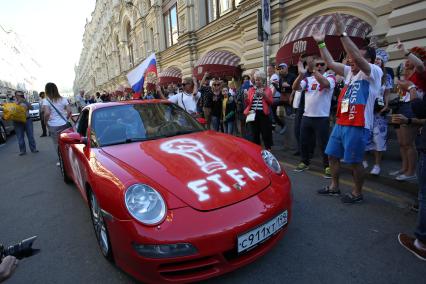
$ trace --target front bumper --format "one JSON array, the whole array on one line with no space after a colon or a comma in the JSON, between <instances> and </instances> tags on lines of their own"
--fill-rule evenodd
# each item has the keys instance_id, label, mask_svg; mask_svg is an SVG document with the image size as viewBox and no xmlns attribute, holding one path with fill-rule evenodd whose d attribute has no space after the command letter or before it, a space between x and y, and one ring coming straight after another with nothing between
<instances>
[{"instance_id":1,"label":"front bumper","mask_svg":"<svg viewBox=\"0 0 426 284\"><path fill-rule=\"evenodd\" d=\"M273 247L287 229L291 216L291 201L290 184L287 178L284 185L281 178L281 184L269 187L257 195L233 205L207 212L198 211L188 207L173 210L169 210L166 220L158 226L152 227L146 227L135 221L122 221L112 218L107 223L115 260L118 266L139 280L151 283L190 282L199 281L225 273L250 263L264 254ZM240 255L237 252L237 237L242 234L270 220L284 210L288 210L288 222L284 228L256 247L247 252ZM132 246L136 244L163 244L190 243L197 248L197 254L183 257L159 259L145 258L139 255Z\"/></svg>"}]
</instances>

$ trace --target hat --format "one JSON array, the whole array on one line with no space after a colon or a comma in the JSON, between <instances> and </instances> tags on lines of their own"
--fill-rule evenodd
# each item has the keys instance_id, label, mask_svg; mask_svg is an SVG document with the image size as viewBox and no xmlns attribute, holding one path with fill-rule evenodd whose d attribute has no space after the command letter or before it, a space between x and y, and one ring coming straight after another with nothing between
<instances>
[{"instance_id":1,"label":"hat","mask_svg":"<svg viewBox=\"0 0 426 284\"><path fill-rule=\"evenodd\" d=\"M387 52L385 50L381 49L376 49L376 58L381 60L383 63L384 64L389 60L389 56Z\"/></svg>"},{"instance_id":2,"label":"hat","mask_svg":"<svg viewBox=\"0 0 426 284\"><path fill-rule=\"evenodd\" d=\"M286 68L289 66L285 63L281 63L277 66L279 67L282 68Z\"/></svg>"},{"instance_id":3,"label":"hat","mask_svg":"<svg viewBox=\"0 0 426 284\"><path fill-rule=\"evenodd\" d=\"M411 54L412 53L421 60L424 61L426 61L426 49L423 47L419 47L417 46L410 49Z\"/></svg>"}]
</instances>

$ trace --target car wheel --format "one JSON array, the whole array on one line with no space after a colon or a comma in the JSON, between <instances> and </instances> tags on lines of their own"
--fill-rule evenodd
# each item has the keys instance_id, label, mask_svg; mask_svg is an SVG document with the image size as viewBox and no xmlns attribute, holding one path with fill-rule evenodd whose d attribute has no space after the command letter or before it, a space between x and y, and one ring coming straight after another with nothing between
<instances>
[{"instance_id":1,"label":"car wheel","mask_svg":"<svg viewBox=\"0 0 426 284\"><path fill-rule=\"evenodd\" d=\"M64 164L61 152L60 153L59 149L58 147L58 152L60 167L61 172L64 182L68 184L72 183L72 181L70 177L68 175L64 166Z\"/></svg>"},{"instance_id":2,"label":"car wheel","mask_svg":"<svg viewBox=\"0 0 426 284\"><path fill-rule=\"evenodd\" d=\"M103 255L108 261L113 261L112 252L108 231L98 202L93 192L89 189L89 202L92 222L97 240L98 240L98 244Z\"/></svg>"},{"instance_id":3,"label":"car wheel","mask_svg":"<svg viewBox=\"0 0 426 284\"><path fill-rule=\"evenodd\" d=\"M4 128L3 124L0 123L0 144L5 143L7 138L7 133L5 127Z\"/></svg>"}]
</instances>

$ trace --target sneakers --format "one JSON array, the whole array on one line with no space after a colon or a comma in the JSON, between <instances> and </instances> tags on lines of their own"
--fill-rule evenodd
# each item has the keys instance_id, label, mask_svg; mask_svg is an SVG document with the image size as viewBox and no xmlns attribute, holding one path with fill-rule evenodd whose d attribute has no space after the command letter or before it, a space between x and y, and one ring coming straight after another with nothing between
<instances>
[{"instance_id":1,"label":"sneakers","mask_svg":"<svg viewBox=\"0 0 426 284\"><path fill-rule=\"evenodd\" d=\"M324 173L323 177L327 179L331 179L332 178L331 173L331 171L330 167L326 167L324 171Z\"/></svg>"},{"instance_id":2,"label":"sneakers","mask_svg":"<svg viewBox=\"0 0 426 284\"><path fill-rule=\"evenodd\" d=\"M343 203L348 204L350 204L359 203L363 201L363 195L361 194L357 196L353 195L352 193L348 193L341 199Z\"/></svg>"},{"instance_id":3,"label":"sneakers","mask_svg":"<svg viewBox=\"0 0 426 284\"><path fill-rule=\"evenodd\" d=\"M370 172L371 176L372 175L378 176L379 175L381 170L380 166L376 165L375 164Z\"/></svg>"},{"instance_id":4,"label":"sneakers","mask_svg":"<svg viewBox=\"0 0 426 284\"><path fill-rule=\"evenodd\" d=\"M341 192L339 189L335 190L337 189L332 189L328 186L325 186L324 188L317 191L318 194L323 195L334 196L338 196L342 193Z\"/></svg>"},{"instance_id":5,"label":"sneakers","mask_svg":"<svg viewBox=\"0 0 426 284\"><path fill-rule=\"evenodd\" d=\"M300 172L301 172L309 169L309 166L302 162L295 168L295 170L293 171Z\"/></svg>"},{"instance_id":6,"label":"sneakers","mask_svg":"<svg viewBox=\"0 0 426 284\"><path fill-rule=\"evenodd\" d=\"M426 248L425 250L418 248L415 243L420 241L417 240L413 237L411 237L406 234L404 234L400 233L399 235L398 233L398 239L399 243L409 251L415 255L415 256L424 261L426 261Z\"/></svg>"},{"instance_id":7,"label":"sneakers","mask_svg":"<svg viewBox=\"0 0 426 284\"><path fill-rule=\"evenodd\" d=\"M60 167L60 162L57 162L56 165L58 167Z\"/></svg>"},{"instance_id":8,"label":"sneakers","mask_svg":"<svg viewBox=\"0 0 426 284\"><path fill-rule=\"evenodd\" d=\"M395 171L389 172L389 175L393 176L397 176L403 174L403 171L401 170L397 170Z\"/></svg>"},{"instance_id":9,"label":"sneakers","mask_svg":"<svg viewBox=\"0 0 426 284\"><path fill-rule=\"evenodd\" d=\"M369 166L367 161L365 159L362 163L362 164L365 170L366 168L367 170L368 166Z\"/></svg>"},{"instance_id":10,"label":"sneakers","mask_svg":"<svg viewBox=\"0 0 426 284\"><path fill-rule=\"evenodd\" d=\"M398 175L395 179L399 181L404 181L416 179L416 175L408 176L404 174L399 174L401 175Z\"/></svg>"},{"instance_id":11,"label":"sneakers","mask_svg":"<svg viewBox=\"0 0 426 284\"><path fill-rule=\"evenodd\" d=\"M286 132L287 128L286 124L285 126L282 127L279 133L281 135L282 135Z\"/></svg>"}]
</instances>

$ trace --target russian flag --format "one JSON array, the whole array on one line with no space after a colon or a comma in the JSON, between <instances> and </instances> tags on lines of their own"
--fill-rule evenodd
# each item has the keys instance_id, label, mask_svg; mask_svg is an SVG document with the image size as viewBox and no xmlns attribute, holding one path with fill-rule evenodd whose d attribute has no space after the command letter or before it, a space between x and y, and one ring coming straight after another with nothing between
<instances>
[{"instance_id":1,"label":"russian flag","mask_svg":"<svg viewBox=\"0 0 426 284\"><path fill-rule=\"evenodd\" d=\"M140 95L142 93L144 82L147 77L151 80L155 78L156 81L157 75L156 59L155 52L148 57L139 65L134 69L127 74L128 81L130 85L135 92Z\"/></svg>"}]
</instances>

